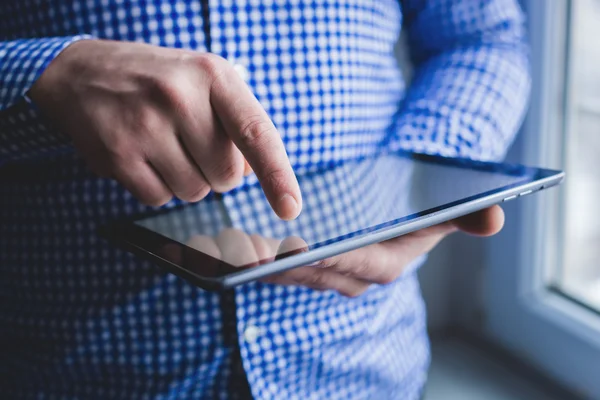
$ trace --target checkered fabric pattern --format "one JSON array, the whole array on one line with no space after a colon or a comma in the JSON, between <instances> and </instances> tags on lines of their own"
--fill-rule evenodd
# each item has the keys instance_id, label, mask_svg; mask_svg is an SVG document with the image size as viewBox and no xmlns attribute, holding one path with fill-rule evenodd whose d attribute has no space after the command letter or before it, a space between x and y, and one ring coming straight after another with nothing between
<instances>
[{"instance_id":1,"label":"checkered fabric pattern","mask_svg":"<svg viewBox=\"0 0 600 400\"><path fill-rule=\"evenodd\" d=\"M99 222L148 211L114 182L93 176L74 152L65 136L53 128L27 97L27 91L53 59L68 45L85 37L135 41L216 53L248 68L248 84L279 128L293 166L301 173L320 165L369 155L381 148L415 150L482 159L501 158L516 132L524 111L529 87L522 15L515 0L318 0L130 0L7 0L0 2L0 312L0 398L313 399L418 399L426 377L428 354L424 309L413 267L393 284L373 287L360 298L347 299L335 293L254 283L220 294L206 292L104 243L94 233ZM405 30L415 68L413 81L407 89L392 52L402 26ZM241 224L250 223L255 211L244 209L252 184L224 197L231 218Z\"/></svg>"}]
</instances>

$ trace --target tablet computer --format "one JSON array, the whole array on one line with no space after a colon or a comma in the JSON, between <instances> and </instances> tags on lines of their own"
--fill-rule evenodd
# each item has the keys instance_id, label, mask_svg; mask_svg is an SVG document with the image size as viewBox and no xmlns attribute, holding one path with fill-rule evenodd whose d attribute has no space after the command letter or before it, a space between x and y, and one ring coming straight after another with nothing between
<instances>
[{"instance_id":1,"label":"tablet computer","mask_svg":"<svg viewBox=\"0 0 600 400\"><path fill-rule=\"evenodd\" d=\"M317 167L296 172L303 197L303 211L294 221L281 221L271 209L258 183L247 182L241 187L223 195L212 194L200 202L182 205L102 226L99 233L115 245L151 261L198 286L207 289L225 289L290 269L311 264L323 259L450 220L502 202L512 200L560 184L565 174L560 171L502 163L480 162L470 160L401 152L396 152Z\"/></svg>"}]
</instances>

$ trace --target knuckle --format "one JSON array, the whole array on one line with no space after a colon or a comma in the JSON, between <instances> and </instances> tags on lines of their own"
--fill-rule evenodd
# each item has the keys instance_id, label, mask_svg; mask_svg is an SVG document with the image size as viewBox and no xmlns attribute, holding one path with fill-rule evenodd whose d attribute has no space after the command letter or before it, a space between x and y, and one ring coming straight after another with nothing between
<instances>
[{"instance_id":1,"label":"knuckle","mask_svg":"<svg viewBox=\"0 0 600 400\"><path fill-rule=\"evenodd\" d=\"M379 275L374 282L382 285L385 285L393 283L398 277L400 273L387 271Z\"/></svg>"},{"instance_id":2,"label":"knuckle","mask_svg":"<svg viewBox=\"0 0 600 400\"><path fill-rule=\"evenodd\" d=\"M210 186L204 180L197 169L190 163L173 160L168 168L163 166L167 163L164 159L161 163L162 167L158 167L159 171L166 171L163 177L167 185L179 199L190 202L201 200L210 192Z\"/></svg>"},{"instance_id":3,"label":"knuckle","mask_svg":"<svg viewBox=\"0 0 600 400\"><path fill-rule=\"evenodd\" d=\"M151 74L146 76L140 77L141 85L144 89L146 94L155 99L157 95L161 97L165 94L169 94L173 92L176 85L174 85L177 78L172 68L166 68L159 74Z\"/></svg>"},{"instance_id":4,"label":"knuckle","mask_svg":"<svg viewBox=\"0 0 600 400\"><path fill-rule=\"evenodd\" d=\"M263 145L264 141L273 133L273 127L270 121L265 119L260 115L253 115L255 116L250 116L240 129L239 138L243 146L250 148L255 148Z\"/></svg>"},{"instance_id":5,"label":"knuckle","mask_svg":"<svg viewBox=\"0 0 600 400\"><path fill-rule=\"evenodd\" d=\"M150 186L142 182L137 182L133 183L129 180L124 182L118 179L132 194L136 198L142 203L146 205L156 207L161 206L167 203L172 199L172 194L165 190L158 190L154 189Z\"/></svg>"},{"instance_id":6,"label":"knuckle","mask_svg":"<svg viewBox=\"0 0 600 400\"><path fill-rule=\"evenodd\" d=\"M349 271L347 266L345 266L344 262L336 257L331 259L323 260L320 265L321 268L327 269L335 272L345 276L356 275L353 271Z\"/></svg>"},{"instance_id":7,"label":"knuckle","mask_svg":"<svg viewBox=\"0 0 600 400\"><path fill-rule=\"evenodd\" d=\"M179 198L185 201L192 202L196 202L201 200L207 196L210 191L210 186L203 184L190 185L190 189L187 189L176 194Z\"/></svg>"},{"instance_id":8,"label":"knuckle","mask_svg":"<svg viewBox=\"0 0 600 400\"><path fill-rule=\"evenodd\" d=\"M327 287L326 286L326 282L325 275L322 271L316 270L314 270L306 276L305 280L303 283L310 287L315 288L319 288L319 289Z\"/></svg>"},{"instance_id":9,"label":"knuckle","mask_svg":"<svg viewBox=\"0 0 600 400\"><path fill-rule=\"evenodd\" d=\"M279 192L283 190L286 184L286 177L287 175L285 171L281 169L272 169L262 178L260 180L263 185L270 188L276 192Z\"/></svg>"},{"instance_id":10,"label":"knuckle","mask_svg":"<svg viewBox=\"0 0 600 400\"><path fill-rule=\"evenodd\" d=\"M339 262L338 257L330 257L319 261L315 262L314 267L313 265L314 268L329 269L339 272Z\"/></svg>"},{"instance_id":11,"label":"knuckle","mask_svg":"<svg viewBox=\"0 0 600 400\"><path fill-rule=\"evenodd\" d=\"M121 138L115 138L106 146L107 158L112 165L112 170L117 169L121 167L126 168L129 161L134 157L135 153L134 148L129 141Z\"/></svg>"},{"instance_id":12,"label":"knuckle","mask_svg":"<svg viewBox=\"0 0 600 400\"><path fill-rule=\"evenodd\" d=\"M171 111L185 112L188 108L185 93L189 93L190 81L194 78L189 74L184 74L180 68L168 68L159 75L154 75L144 78L146 100L155 107L146 107L143 111L157 107Z\"/></svg>"},{"instance_id":13,"label":"knuckle","mask_svg":"<svg viewBox=\"0 0 600 400\"><path fill-rule=\"evenodd\" d=\"M352 275L355 276L363 278L368 276L372 271L371 270L371 264L368 260L364 259L363 260L359 260L357 263L353 265L352 271Z\"/></svg>"},{"instance_id":14,"label":"knuckle","mask_svg":"<svg viewBox=\"0 0 600 400\"><path fill-rule=\"evenodd\" d=\"M172 198L170 195L166 194L150 194L139 198L140 201L145 204L149 206L155 207L159 207L164 205L168 203Z\"/></svg>"},{"instance_id":15,"label":"knuckle","mask_svg":"<svg viewBox=\"0 0 600 400\"><path fill-rule=\"evenodd\" d=\"M153 136L164 134L166 124L162 116L153 107L145 106L140 106L131 113L131 117L133 120L131 121L132 133L140 136L144 136L148 135Z\"/></svg>"},{"instance_id":16,"label":"knuckle","mask_svg":"<svg viewBox=\"0 0 600 400\"><path fill-rule=\"evenodd\" d=\"M380 266L380 272L375 282L383 285L392 284L401 274L404 268L398 267L404 265L398 260L391 259L388 253L380 253L376 263Z\"/></svg>"},{"instance_id":17,"label":"knuckle","mask_svg":"<svg viewBox=\"0 0 600 400\"><path fill-rule=\"evenodd\" d=\"M357 256L356 252L340 255L339 257L332 266L335 271L347 276L357 277L361 279L366 279L373 274L372 267L372 263L368 257L364 256Z\"/></svg>"},{"instance_id":18,"label":"knuckle","mask_svg":"<svg viewBox=\"0 0 600 400\"><path fill-rule=\"evenodd\" d=\"M238 185L241 182L243 174L243 164L232 162L225 163L222 163L214 169L210 175L211 177L211 185L215 190L224 192L232 189Z\"/></svg>"},{"instance_id":19,"label":"knuckle","mask_svg":"<svg viewBox=\"0 0 600 400\"><path fill-rule=\"evenodd\" d=\"M360 296L365 293L365 292L368 288L368 286L366 287L356 289L341 291L340 292L343 296L351 298L356 298Z\"/></svg>"},{"instance_id":20,"label":"knuckle","mask_svg":"<svg viewBox=\"0 0 600 400\"><path fill-rule=\"evenodd\" d=\"M142 203L149 206L161 206L169 202L172 198L172 193L165 188L156 187L151 182L147 182L142 179L134 179L138 174L134 171L140 166L136 164L141 161L132 160L125 162L117 162L111 165L110 170L110 176L122 185L137 199Z\"/></svg>"},{"instance_id":21,"label":"knuckle","mask_svg":"<svg viewBox=\"0 0 600 400\"><path fill-rule=\"evenodd\" d=\"M213 53L204 53L198 55L195 59L195 63L196 67L201 69L208 76L211 81L215 81L221 76L222 76L227 67L230 67L229 62L222 57L217 55Z\"/></svg>"}]
</instances>

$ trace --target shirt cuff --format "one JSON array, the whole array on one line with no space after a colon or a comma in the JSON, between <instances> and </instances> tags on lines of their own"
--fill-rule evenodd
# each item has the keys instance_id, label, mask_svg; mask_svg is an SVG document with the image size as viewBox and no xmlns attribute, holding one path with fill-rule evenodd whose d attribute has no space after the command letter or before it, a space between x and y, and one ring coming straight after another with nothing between
<instances>
[{"instance_id":1,"label":"shirt cuff","mask_svg":"<svg viewBox=\"0 0 600 400\"><path fill-rule=\"evenodd\" d=\"M54 59L67 47L74 42L93 37L86 35L76 35L78 36L29 39L23 39L6 42L0 42L0 166L15 161L38 159L72 152L71 142L68 137L50 124L27 95L28 91Z\"/></svg>"},{"instance_id":2,"label":"shirt cuff","mask_svg":"<svg viewBox=\"0 0 600 400\"><path fill-rule=\"evenodd\" d=\"M0 42L0 111L5 110L19 102L26 94L52 61L69 45L77 41L92 38L87 35L76 35L78 36L43 38L21 39L12 41Z\"/></svg>"}]
</instances>

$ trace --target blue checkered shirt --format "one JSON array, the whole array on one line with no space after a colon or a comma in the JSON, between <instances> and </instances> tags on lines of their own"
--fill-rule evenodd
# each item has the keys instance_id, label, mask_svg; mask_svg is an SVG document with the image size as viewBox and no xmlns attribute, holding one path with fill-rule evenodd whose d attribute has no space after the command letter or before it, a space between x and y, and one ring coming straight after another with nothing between
<instances>
[{"instance_id":1,"label":"blue checkered shirt","mask_svg":"<svg viewBox=\"0 0 600 400\"><path fill-rule=\"evenodd\" d=\"M204 399L416 399L423 390L429 358L424 309L415 272L421 260L416 260L395 283L372 286L365 294L352 300L331 292L253 282L222 294L204 291L108 245L94 234L98 223L148 210L113 181L94 176L73 150L66 136L52 127L27 96L28 90L48 65L67 45L84 38L106 38L213 52L248 68L248 84L280 130L292 164L299 173L312 167L366 155L384 147L482 159L501 159L517 130L525 109L529 87L523 17L516 0L130 0L3 0L0 9L0 398ZM242 188L223 197L233 222L242 226L265 211L247 200L253 193L252 176ZM410 86L398 67L393 51L402 27L414 68Z\"/></svg>"}]
</instances>

